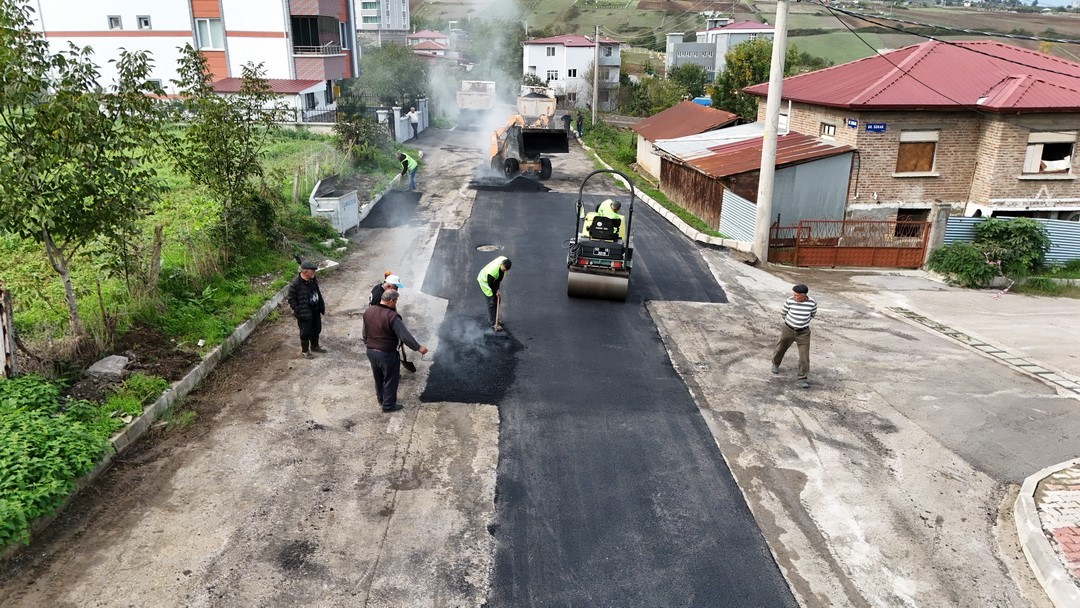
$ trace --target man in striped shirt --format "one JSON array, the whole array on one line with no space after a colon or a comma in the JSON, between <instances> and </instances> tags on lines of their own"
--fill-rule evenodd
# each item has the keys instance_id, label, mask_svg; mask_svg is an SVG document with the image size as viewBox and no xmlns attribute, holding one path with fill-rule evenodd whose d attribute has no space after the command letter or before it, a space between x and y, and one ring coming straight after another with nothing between
<instances>
[{"instance_id":1,"label":"man in striped shirt","mask_svg":"<svg viewBox=\"0 0 1080 608\"><path fill-rule=\"evenodd\" d=\"M792 286L793 294L785 302L782 308L782 315L784 319L784 324L781 330L781 335L775 346L772 362L771 370L773 374L778 374L780 365L787 350L793 342L797 345L799 354L798 371L798 387L803 388L809 388L808 378L810 342L811 333L809 325L817 310L817 302L808 296L808 286L801 284Z\"/></svg>"}]
</instances>

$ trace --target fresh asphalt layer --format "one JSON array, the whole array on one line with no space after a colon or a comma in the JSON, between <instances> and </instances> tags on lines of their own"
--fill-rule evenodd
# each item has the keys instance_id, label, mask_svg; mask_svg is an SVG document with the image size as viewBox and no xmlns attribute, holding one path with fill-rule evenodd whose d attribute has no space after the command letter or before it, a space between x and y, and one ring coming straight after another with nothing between
<instances>
[{"instance_id":1,"label":"fresh asphalt layer","mask_svg":"<svg viewBox=\"0 0 1080 608\"><path fill-rule=\"evenodd\" d=\"M424 284L424 292L449 300L423 400L496 403L500 411L500 457L496 487L495 566L488 606L795 606L794 600L698 408L672 364L644 303L649 300L727 302L695 245L642 204L636 208L633 223L636 252L628 299L625 303L567 298L564 242L574 233L574 198L564 194L479 192L463 230L441 230ZM514 265L503 285L505 336L486 331L486 307L475 278L482 266L499 254L510 257Z\"/></svg>"}]
</instances>

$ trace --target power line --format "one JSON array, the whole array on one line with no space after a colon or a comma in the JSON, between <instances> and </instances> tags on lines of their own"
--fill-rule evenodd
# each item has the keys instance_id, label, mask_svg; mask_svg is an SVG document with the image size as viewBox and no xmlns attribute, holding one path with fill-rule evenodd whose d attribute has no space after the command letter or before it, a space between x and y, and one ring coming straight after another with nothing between
<instances>
[{"instance_id":1,"label":"power line","mask_svg":"<svg viewBox=\"0 0 1080 608\"><path fill-rule=\"evenodd\" d=\"M859 18L883 27L890 27L874 22L869 18L874 18L917 26L974 35L1014 39L1065 44L1080 44L1080 40L1074 39L1057 39L1011 33L989 32L934 24L930 24L883 15L871 15L837 7L831 7L819 1L811 0L811 1L824 7L831 11L839 12L854 17Z\"/></svg>"},{"instance_id":2,"label":"power line","mask_svg":"<svg viewBox=\"0 0 1080 608\"><path fill-rule=\"evenodd\" d=\"M875 55L885 60L897 70L907 77L934 93L940 95L958 106L975 112L985 116L992 116L998 119L998 115L986 111L977 105L959 101L946 94L916 77L893 61L888 55L879 51L872 45L868 42L857 32L841 19L836 17L845 28L865 45L874 51ZM1026 128L1032 131L1040 131L1043 130L1024 125L1019 122L1014 122L1019 126ZM821 4L828 10L832 11L833 9L827 5ZM998 59L1002 58L987 54ZM864 18L862 19L872 22L871 20ZM965 45L960 48L967 48Z\"/></svg>"},{"instance_id":3,"label":"power line","mask_svg":"<svg viewBox=\"0 0 1080 608\"><path fill-rule=\"evenodd\" d=\"M940 39L927 35L914 32L879 22L868 16L854 14L849 11L832 7L819 0L811 0L812 2L821 6L836 16L837 12L849 15L872 24L904 34L924 38L966 50L966 51L986 56L1004 62L1035 70L1071 78L1080 78L1080 74L1061 71L1042 66L1033 65L1013 59L996 55L964 44L959 44L953 41ZM841 19L837 17L838 21L861 41L880 55L876 48L869 44ZM997 34L988 34L992 36Z\"/></svg>"}]
</instances>

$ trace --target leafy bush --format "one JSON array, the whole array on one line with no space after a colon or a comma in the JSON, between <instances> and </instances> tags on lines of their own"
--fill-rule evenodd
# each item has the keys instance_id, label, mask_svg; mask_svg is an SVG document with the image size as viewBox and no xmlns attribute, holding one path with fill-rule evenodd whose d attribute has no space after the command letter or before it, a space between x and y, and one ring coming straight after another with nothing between
<instances>
[{"instance_id":1,"label":"leafy bush","mask_svg":"<svg viewBox=\"0 0 1080 608\"><path fill-rule=\"evenodd\" d=\"M1000 260L1002 273L1011 277L1019 277L1026 276L1041 267L1051 243L1042 225L1029 218L1016 218L1008 220L990 218L974 226L975 245L988 253L992 259Z\"/></svg>"},{"instance_id":2,"label":"leafy bush","mask_svg":"<svg viewBox=\"0 0 1080 608\"><path fill-rule=\"evenodd\" d=\"M948 280L964 287L975 288L986 286L998 273L997 268L988 262L981 248L971 243L955 242L941 247L933 251L927 263L927 267L946 276Z\"/></svg>"},{"instance_id":3,"label":"leafy bush","mask_svg":"<svg viewBox=\"0 0 1080 608\"><path fill-rule=\"evenodd\" d=\"M5 472L0 478L0 547L17 541L28 542L29 525L37 518L49 514L59 506L74 488L76 479L89 472L107 451L109 434L122 424L119 420L103 418L101 408L90 402L68 400L60 397L60 387L37 376L30 375L0 381L0 469Z\"/></svg>"}]
</instances>

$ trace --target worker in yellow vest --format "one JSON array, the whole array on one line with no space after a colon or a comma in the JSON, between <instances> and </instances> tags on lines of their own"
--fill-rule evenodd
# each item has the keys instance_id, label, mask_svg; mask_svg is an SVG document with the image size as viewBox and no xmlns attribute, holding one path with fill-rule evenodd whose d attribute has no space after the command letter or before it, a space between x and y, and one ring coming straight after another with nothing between
<instances>
[{"instance_id":1,"label":"worker in yellow vest","mask_svg":"<svg viewBox=\"0 0 1080 608\"><path fill-rule=\"evenodd\" d=\"M497 313L499 300L501 296L500 286L502 281L511 267L511 260L504 256L499 256L484 266L477 277L480 288L486 299L490 324L495 331L501 331L502 327L497 321Z\"/></svg>"}]
</instances>

